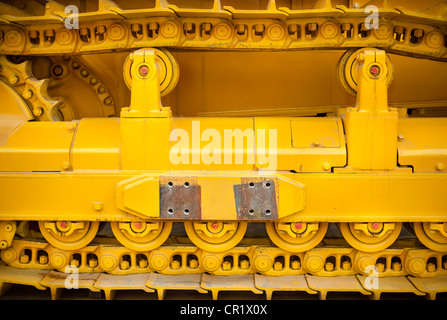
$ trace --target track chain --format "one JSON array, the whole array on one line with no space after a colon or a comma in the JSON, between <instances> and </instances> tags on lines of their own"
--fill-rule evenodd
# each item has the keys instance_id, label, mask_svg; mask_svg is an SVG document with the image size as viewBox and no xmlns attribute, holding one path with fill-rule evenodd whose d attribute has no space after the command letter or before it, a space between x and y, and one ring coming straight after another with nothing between
<instances>
[{"instance_id":1,"label":"track chain","mask_svg":"<svg viewBox=\"0 0 447 320\"><path fill-rule=\"evenodd\" d=\"M165 1L157 1L155 7L135 10L124 10L112 2L100 1L102 3L98 11L79 13L79 28L67 29L65 22L71 18L62 5L48 4L44 16L15 16L4 7L0 9L0 54L13 55L45 55L78 54L149 47L236 49L254 50L339 49L371 47L379 47L398 54L417 56L437 60L447 61L446 20L442 16L415 13L406 11L401 8L391 8L385 5L378 10L378 21L377 28L369 29L364 24L370 13L363 8L350 8L338 5L312 10L291 10L287 8L270 8L266 10L237 10L231 7L220 8L220 2L211 10L199 9L185 9L169 4Z\"/></svg>"},{"instance_id":2,"label":"track chain","mask_svg":"<svg viewBox=\"0 0 447 320\"><path fill-rule=\"evenodd\" d=\"M244 239L242 245L223 253L209 253L191 245L183 237L171 237L166 244L150 252L135 252L113 243L113 239L98 239L101 243L90 245L80 250L72 251L60 250L41 240L14 240L10 247L1 251L0 272L0 289L3 293L13 284L27 284L42 290L50 288L52 299L58 299L63 291L76 278L76 288L88 289L92 292L104 292L106 299L112 299L119 290L142 290L148 292L157 292L158 298L163 300L166 290L193 290L203 293L212 292L212 299L217 299L220 291L250 291L256 294L264 294L270 300L275 291L300 291L318 295L320 299L326 299L328 292L357 292L379 300L383 292L412 293L435 300L438 293L447 292L447 255L417 247L413 241L399 240L397 244L408 246L400 249L389 249L373 254L360 252L346 246L338 239L325 239L325 247L315 248L305 253L293 254L271 246L267 239ZM377 286L367 287L375 282Z\"/></svg>"},{"instance_id":3,"label":"track chain","mask_svg":"<svg viewBox=\"0 0 447 320\"><path fill-rule=\"evenodd\" d=\"M65 271L68 266L75 266L80 273L92 273L103 272L119 275L155 272L173 275L207 273L217 275L238 275L258 273L269 276L302 275L307 274L324 277L358 275L368 275L372 272L371 266L375 266L378 277L412 276L417 277L435 277L447 275L447 255L417 246L409 240L399 240L396 244L399 248L391 248L375 253L367 253L348 247L337 239L328 239L323 241L324 245L302 253L291 253L273 246L265 239L244 239L241 245L225 252L217 253L205 251L189 243L183 237L171 237L166 244L154 250L146 252L137 252L112 243L93 244L76 251L60 250L45 242L36 240L14 240L10 247L1 251L1 260L10 266L23 269L37 269Z\"/></svg>"}]
</instances>

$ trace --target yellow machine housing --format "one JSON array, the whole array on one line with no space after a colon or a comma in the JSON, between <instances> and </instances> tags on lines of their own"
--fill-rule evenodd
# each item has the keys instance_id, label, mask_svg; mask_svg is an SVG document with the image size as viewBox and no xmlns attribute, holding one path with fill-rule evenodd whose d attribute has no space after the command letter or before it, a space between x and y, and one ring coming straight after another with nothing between
<instances>
[{"instance_id":1,"label":"yellow machine housing","mask_svg":"<svg viewBox=\"0 0 447 320\"><path fill-rule=\"evenodd\" d=\"M63 270L70 265L80 268L82 273L145 274L221 275L236 275L346 277L361 282L372 265L382 277L401 277L407 285L408 277L441 279L441 288L431 289L429 282L411 282L415 293L433 296L446 290L447 250L447 99L446 95L447 23L445 3L407 1L299 1L176 1L155 0L151 8L139 1L98 1L96 6L87 1L75 1L80 14L71 16L64 1L50 1L41 7L37 1L26 1L20 8L10 1L0 3L0 245L1 253L0 286L17 269ZM328 289L308 277L305 291L325 297ZM244 236L254 224L265 228L251 240ZM273 289L259 279L255 288L271 297ZM180 241L173 228L182 225L185 239ZM112 239L99 235L106 225L110 226ZM202 277L200 290L216 290ZM401 239L404 228L413 234L409 243ZM78 19L78 28L67 28L67 19ZM338 240L326 235L337 225ZM362 294L381 294L360 286ZM376 28L367 28L370 19L377 19ZM144 289L157 288L153 282Z\"/></svg>"}]
</instances>

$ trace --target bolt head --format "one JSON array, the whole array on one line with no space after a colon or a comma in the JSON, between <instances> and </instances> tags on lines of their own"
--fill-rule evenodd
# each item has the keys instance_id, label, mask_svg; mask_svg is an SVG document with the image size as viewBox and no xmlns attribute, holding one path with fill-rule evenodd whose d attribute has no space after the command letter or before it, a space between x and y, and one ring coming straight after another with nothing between
<instances>
[{"instance_id":1,"label":"bolt head","mask_svg":"<svg viewBox=\"0 0 447 320\"><path fill-rule=\"evenodd\" d=\"M60 222L60 227L65 228L67 227L67 223L65 221L61 221L63 222Z\"/></svg>"},{"instance_id":2,"label":"bolt head","mask_svg":"<svg viewBox=\"0 0 447 320\"><path fill-rule=\"evenodd\" d=\"M144 65L142 65L139 69L139 71L140 75L144 77L148 75L150 70L148 66Z\"/></svg>"},{"instance_id":3,"label":"bolt head","mask_svg":"<svg viewBox=\"0 0 447 320\"><path fill-rule=\"evenodd\" d=\"M380 68L376 65L372 66L370 69L370 73L375 77L377 77L380 73Z\"/></svg>"},{"instance_id":4,"label":"bolt head","mask_svg":"<svg viewBox=\"0 0 447 320\"><path fill-rule=\"evenodd\" d=\"M379 224L377 223L373 223L372 226L373 229L376 230L379 228Z\"/></svg>"},{"instance_id":5,"label":"bolt head","mask_svg":"<svg viewBox=\"0 0 447 320\"><path fill-rule=\"evenodd\" d=\"M217 224L219 223L214 223L210 226L214 229L217 229L219 225Z\"/></svg>"}]
</instances>

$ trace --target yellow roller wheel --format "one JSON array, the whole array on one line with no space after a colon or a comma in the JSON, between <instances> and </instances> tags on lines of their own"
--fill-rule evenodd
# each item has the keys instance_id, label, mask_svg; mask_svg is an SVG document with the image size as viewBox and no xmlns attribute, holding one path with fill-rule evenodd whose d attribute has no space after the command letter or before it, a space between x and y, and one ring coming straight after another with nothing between
<instances>
[{"instance_id":1,"label":"yellow roller wheel","mask_svg":"<svg viewBox=\"0 0 447 320\"><path fill-rule=\"evenodd\" d=\"M326 234L328 227L328 223L317 223L295 222L280 223L270 222L266 224L266 230L272 242L280 248L287 251L296 253L310 250L320 243Z\"/></svg>"},{"instance_id":2,"label":"yellow roller wheel","mask_svg":"<svg viewBox=\"0 0 447 320\"><path fill-rule=\"evenodd\" d=\"M420 223L422 222L413 223L414 231L420 242L430 249L439 252L447 252L447 222L442 223L428 222Z\"/></svg>"},{"instance_id":3,"label":"yellow roller wheel","mask_svg":"<svg viewBox=\"0 0 447 320\"><path fill-rule=\"evenodd\" d=\"M99 221L83 221L79 222L73 221L39 221L39 227L43 236L49 243L58 248L64 250L78 250L88 245L95 237L98 231L99 225Z\"/></svg>"},{"instance_id":4,"label":"yellow roller wheel","mask_svg":"<svg viewBox=\"0 0 447 320\"><path fill-rule=\"evenodd\" d=\"M149 251L157 248L163 244L168 238L171 232L173 223L171 222L153 222L143 221L123 222L119 222L111 222L111 228L116 239L124 246L132 250L139 251Z\"/></svg>"},{"instance_id":5,"label":"yellow roller wheel","mask_svg":"<svg viewBox=\"0 0 447 320\"><path fill-rule=\"evenodd\" d=\"M236 246L241 241L245 234L247 227L247 222L218 222L185 222L185 230L190 240L197 246L205 251L214 252L221 252L229 250Z\"/></svg>"},{"instance_id":6,"label":"yellow roller wheel","mask_svg":"<svg viewBox=\"0 0 447 320\"><path fill-rule=\"evenodd\" d=\"M340 59L337 66L338 74L338 79L339 83L343 88L346 92L354 96L357 96L358 78L357 80L358 74L357 70L358 62L357 58L359 53L360 53L365 49L355 49L348 50ZM394 75L394 68L388 55L386 57L387 74L387 78L388 86L390 85L393 79ZM370 50L380 50L373 48L367 48Z\"/></svg>"},{"instance_id":7,"label":"yellow roller wheel","mask_svg":"<svg viewBox=\"0 0 447 320\"><path fill-rule=\"evenodd\" d=\"M358 250L364 252L377 252L386 249L395 242L401 231L402 227L402 223L387 223L372 222L368 223L341 223L339 227L345 240L353 247Z\"/></svg>"},{"instance_id":8,"label":"yellow roller wheel","mask_svg":"<svg viewBox=\"0 0 447 320\"><path fill-rule=\"evenodd\" d=\"M158 67L158 71L160 84L160 92L161 96L165 96L173 90L177 83L179 78L179 67L177 62L171 53L165 49L159 48L160 49L155 49L156 55L155 61ZM131 69L133 61L131 54L126 59L123 69L123 74L125 82L128 88L131 89L132 80Z\"/></svg>"}]
</instances>

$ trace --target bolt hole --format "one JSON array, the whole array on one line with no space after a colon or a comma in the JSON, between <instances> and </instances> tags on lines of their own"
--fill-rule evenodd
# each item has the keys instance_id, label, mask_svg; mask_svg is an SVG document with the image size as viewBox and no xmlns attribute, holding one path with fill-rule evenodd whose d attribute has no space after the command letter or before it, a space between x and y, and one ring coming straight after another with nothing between
<instances>
[{"instance_id":1,"label":"bolt hole","mask_svg":"<svg viewBox=\"0 0 447 320\"><path fill-rule=\"evenodd\" d=\"M270 211L269 209L265 211L266 216L267 215L270 215L271 213L271 209Z\"/></svg>"},{"instance_id":2,"label":"bolt hole","mask_svg":"<svg viewBox=\"0 0 447 320\"><path fill-rule=\"evenodd\" d=\"M189 182L185 182L184 185L185 188L187 188L191 185L190 184Z\"/></svg>"},{"instance_id":3,"label":"bolt hole","mask_svg":"<svg viewBox=\"0 0 447 320\"><path fill-rule=\"evenodd\" d=\"M271 183L269 182L268 181L265 185L266 188L270 188L271 187Z\"/></svg>"},{"instance_id":4,"label":"bolt hole","mask_svg":"<svg viewBox=\"0 0 447 320\"><path fill-rule=\"evenodd\" d=\"M169 181L168 184L169 187L172 187L174 185L172 181Z\"/></svg>"},{"instance_id":5,"label":"bolt hole","mask_svg":"<svg viewBox=\"0 0 447 320\"><path fill-rule=\"evenodd\" d=\"M250 215L253 215L254 214L254 210L252 209L250 209L249 212Z\"/></svg>"},{"instance_id":6,"label":"bolt hole","mask_svg":"<svg viewBox=\"0 0 447 320\"><path fill-rule=\"evenodd\" d=\"M189 209L185 209L184 212L185 215L189 215L190 211Z\"/></svg>"},{"instance_id":7,"label":"bolt hole","mask_svg":"<svg viewBox=\"0 0 447 320\"><path fill-rule=\"evenodd\" d=\"M174 212L175 211L171 208L168 209L168 214L173 214Z\"/></svg>"},{"instance_id":8,"label":"bolt hole","mask_svg":"<svg viewBox=\"0 0 447 320\"><path fill-rule=\"evenodd\" d=\"M252 182L250 182L249 185L250 188L254 188L255 184Z\"/></svg>"}]
</instances>

